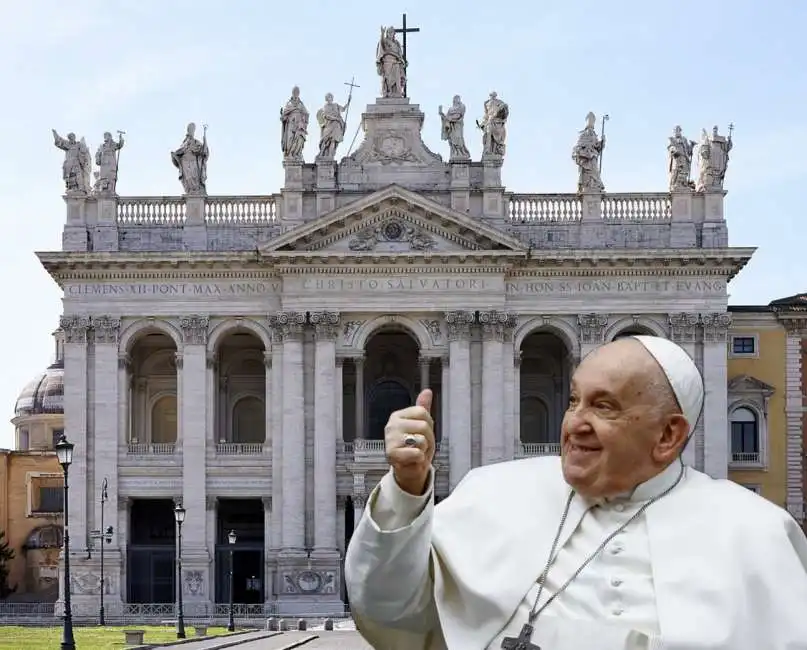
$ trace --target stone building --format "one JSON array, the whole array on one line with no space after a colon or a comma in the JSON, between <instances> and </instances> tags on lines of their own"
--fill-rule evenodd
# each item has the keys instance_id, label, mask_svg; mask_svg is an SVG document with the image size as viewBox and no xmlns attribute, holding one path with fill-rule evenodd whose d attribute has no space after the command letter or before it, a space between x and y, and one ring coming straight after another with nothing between
<instances>
[{"instance_id":1,"label":"stone building","mask_svg":"<svg viewBox=\"0 0 807 650\"><path fill-rule=\"evenodd\" d=\"M56 601L58 594L58 571L63 532L63 474L52 447L64 432L63 397L63 338L59 330L54 334L56 345L56 352L53 364L24 387L16 402L12 422L15 428L15 450L0 450L0 530L5 532L6 540L16 556L10 563L9 586L16 588L8 600L15 602L27 601L31 602Z\"/></svg>"},{"instance_id":2,"label":"stone building","mask_svg":"<svg viewBox=\"0 0 807 650\"><path fill-rule=\"evenodd\" d=\"M479 124L485 154L472 161L465 146L464 107L459 96L441 118L450 156L444 161L420 137L425 113L403 93L394 35L386 33L379 44L382 95L361 114L365 140L338 162L333 154L345 135L344 108L329 100L317 113L321 154L311 163L301 157L309 116L297 89L282 110L285 181L278 194L249 196L207 196L208 142L190 124L182 145L171 154L184 194L173 197L122 197L115 194L116 157L100 157L99 182L91 193L75 179L88 172L86 152L62 138L56 144L66 151L66 213L62 251L39 253L42 263L64 292L65 426L75 446L69 527L75 540L99 525L98 486L105 477L117 514L107 561L110 597L129 603L172 602L174 595L175 501L184 505L181 583L187 609L207 610L227 600L228 531L236 531L234 600L247 608L271 607L285 613L342 610L341 560L368 493L386 470L382 446L383 425L391 411L409 403L424 386L435 390L437 493L443 499L471 467L524 456L559 453L558 432L572 370L586 352L620 335L639 332L672 338L686 347L704 373L707 401L686 460L714 476L726 477L731 460L728 429L727 284L750 259L753 249L728 247L723 184L732 138L703 136L698 182L690 181L693 147L677 130L669 140L670 184L662 193L605 193L597 164L604 143L590 114L572 152L580 192L572 194L514 194L503 185L509 106L492 92ZM99 567L76 552L72 585L76 609L96 607ZM106 137L101 149L124 146ZM792 501L794 516L803 517L800 502Z\"/></svg>"}]
</instances>

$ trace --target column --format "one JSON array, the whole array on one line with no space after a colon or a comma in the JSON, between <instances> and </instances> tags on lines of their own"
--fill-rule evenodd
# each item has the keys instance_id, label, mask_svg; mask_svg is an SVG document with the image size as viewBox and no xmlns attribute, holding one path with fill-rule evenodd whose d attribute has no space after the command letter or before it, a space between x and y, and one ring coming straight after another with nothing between
<instances>
[{"instance_id":1,"label":"column","mask_svg":"<svg viewBox=\"0 0 807 650\"><path fill-rule=\"evenodd\" d=\"M422 356L419 358L420 378L420 391L422 391L429 387L429 378L431 358Z\"/></svg>"},{"instance_id":2,"label":"column","mask_svg":"<svg viewBox=\"0 0 807 650\"><path fill-rule=\"evenodd\" d=\"M303 357L303 330L305 323L305 314L300 312L282 312L273 317L272 323L282 339L282 434L283 438L281 463L282 471L281 531L282 549L285 554L303 554L305 545L305 459Z\"/></svg>"},{"instance_id":3,"label":"column","mask_svg":"<svg viewBox=\"0 0 807 650\"><path fill-rule=\"evenodd\" d=\"M442 450L448 450L451 419L450 412L450 402L449 398L450 392L450 363L448 355L444 355L441 359L441 371L442 375L441 388L441 415L440 424L441 428L440 437Z\"/></svg>"},{"instance_id":4,"label":"column","mask_svg":"<svg viewBox=\"0 0 807 650\"><path fill-rule=\"evenodd\" d=\"M87 426L87 396L88 392L87 361L87 336L90 325L90 318L82 316L61 316L60 327L65 333L64 365L64 425L67 438L74 445L73 462L69 470L69 529L74 551L83 545L87 532L87 511L88 503L87 480L88 469Z\"/></svg>"},{"instance_id":5,"label":"column","mask_svg":"<svg viewBox=\"0 0 807 650\"><path fill-rule=\"evenodd\" d=\"M504 344L504 330L508 315L497 311L479 312L479 320L482 331L482 405L481 444L481 465L499 462L504 459L505 439L505 399L503 358Z\"/></svg>"},{"instance_id":6,"label":"column","mask_svg":"<svg viewBox=\"0 0 807 650\"><path fill-rule=\"evenodd\" d=\"M580 360L584 359L586 355L604 343L604 332L608 322L607 315L595 313L578 315L578 325L580 348Z\"/></svg>"},{"instance_id":7,"label":"column","mask_svg":"<svg viewBox=\"0 0 807 650\"><path fill-rule=\"evenodd\" d=\"M786 427L786 508L799 523L803 523L805 518L804 503L804 475L803 402L802 367L802 337L805 333L805 321L796 319L784 320L787 333L785 354L785 405Z\"/></svg>"},{"instance_id":8,"label":"column","mask_svg":"<svg viewBox=\"0 0 807 650\"><path fill-rule=\"evenodd\" d=\"M131 360L125 352L118 352L117 356L118 376L117 380L118 388L117 398L118 418L118 443L121 447L127 445L131 437L130 429L131 415L130 411L131 395L131 377L130 372Z\"/></svg>"},{"instance_id":9,"label":"column","mask_svg":"<svg viewBox=\"0 0 807 650\"><path fill-rule=\"evenodd\" d=\"M265 430L264 449L267 445L271 446L273 439L273 401L272 403L273 389L272 354L271 350L265 350L263 355L265 370L265 393L264 397L265 413Z\"/></svg>"},{"instance_id":10,"label":"column","mask_svg":"<svg viewBox=\"0 0 807 650\"><path fill-rule=\"evenodd\" d=\"M207 443L215 449L218 442L217 426L216 422L217 414L220 412L218 383L216 378L218 367L218 360L216 352L210 352L206 354L206 420L206 435Z\"/></svg>"},{"instance_id":11,"label":"column","mask_svg":"<svg viewBox=\"0 0 807 650\"><path fill-rule=\"evenodd\" d=\"M353 494L352 500L354 511L354 532L359 524L363 515L366 502L366 497L363 495L359 495Z\"/></svg>"},{"instance_id":12,"label":"column","mask_svg":"<svg viewBox=\"0 0 807 650\"><path fill-rule=\"evenodd\" d=\"M336 398L339 388L336 382L336 358L335 341L338 334L339 314L335 312L310 313L310 320L315 330L314 445L314 552L336 554L336 438L335 434L336 408Z\"/></svg>"},{"instance_id":13,"label":"column","mask_svg":"<svg viewBox=\"0 0 807 650\"><path fill-rule=\"evenodd\" d=\"M337 440L340 444L344 441L343 428L343 424L344 418L343 414L344 404L344 384L343 375L344 357L336 357L335 374L336 372L334 388L336 401L335 409L336 413L335 431Z\"/></svg>"},{"instance_id":14,"label":"column","mask_svg":"<svg viewBox=\"0 0 807 650\"><path fill-rule=\"evenodd\" d=\"M474 313L466 311L452 311L445 314L448 335L450 360L449 383L450 419L451 423L449 443L449 490L453 489L471 468L471 425L470 416L471 412L470 397L471 393L470 370L470 327L474 320Z\"/></svg>"},{"instance_id":15,"label":"column","mask_svg":"<svg viewBox=\"0 0 807 650\"><path fill-rule=\"evenodd\" d=\"M178 355L179 441L181 445L183 470L182 503L186 511L186 518L183 527L183 572L202 571L204 584L209 585L209 556L207 546L206 454L207 396L206 349L209 321L206 316L194 315L180 318L183 341L182 353ZM191 597L192 600L205 600L208 595Z\"/></svg>"},{"instance_id":16,"label":"column","mask_svg":"<svg viewBox=\"0 0 807 650\"><path fill-rule=\"evenodd\" d=\"M364 424L364 358L362 354L361 356L353 357L355 372L355 425L354 440L358 440L364 438L365 429Z\"/></svg>"},{"instance_id":17,"label":"column","mask_svg":"<svg viewBox=\"0 0 807 650\"><path fill-rule=\"evenodd\" d=\"M263 497L262 501L264 512L264 574L263 578L264 584L264 601L268 603L274 600L273 560L272 537L273 539L272 528L272 497Z\"/></svg>"},{"instance_id":18,"label":"column","mask_svg":"<svg viewBox=\"0 0 807 650\"><path fill-rule=\"evenodd\" d=\"M670 339L682 347L695 362L696 359L696 347L698 328L700 321L698 313L675 313L669 315ZM690 422L690 439L683 451L682 456L684 463L692 468L696 467L696 445L694 437L697 422Z\"/></svg>"},{"instance_id":19,"label":"column","mask_svg":"<svg viewBox=\"0 0 807 650\"><path fill-rule=\"evenodd\" d=\"M515 452L519 457L521 453L521 420L520 416L521 396L521 373L520 369L521 363L521 350L513 350L513 373L514 377L513 386L514 410L514 435L513 439L515 447Z\"/></svg>"},{"instance_id":20,"label":"column","mask_svg":"<svg viewBox=\"0 0 807 650\"><path fill-rule=\"evenodd\" d=\"M101 483L105 477L108 482L108 496L110 503L116 503L118 491L118 455L121 437L118 429L120 422L120 395L126 393L126 377L120 382L121 374L118 364L118 343L121 323L119 319L106 316L92 318L95 341L94 374L95 373L93 406L94 410L94 473L96 485L90 486L91 499L94 506L94 529L100 526L100 496Z\"/></svg>"},{"instance_id":21,"label":"column","mask_svg":"<svg viewBox=\"0 0 807 650\"><path fill-rule=\"evenodd\" d=\"M701 314L703 329L703 369L705 389L705 399L703 417L705 435L704 446L704 472L715 478L727 478L729 458L727 379L727 358L726 335L731 322L731 315L724 312Z\"/></svg>"},{"instance_id":22,"label":"column","mask_svg":"<svg viewBox=\"0 0 807 650\"><path fill-rule=\"evenodd\" d=\"M282 332L274 326L272 332L272 364L271 369L272 381L271 410L272 440L271 452L272 458L272 495L273 505L271 515L271 548L276 551L282 547L282 534L283 472L283 450L284 446L283 421L283 354Z\"/></svg>"}]
</instances>

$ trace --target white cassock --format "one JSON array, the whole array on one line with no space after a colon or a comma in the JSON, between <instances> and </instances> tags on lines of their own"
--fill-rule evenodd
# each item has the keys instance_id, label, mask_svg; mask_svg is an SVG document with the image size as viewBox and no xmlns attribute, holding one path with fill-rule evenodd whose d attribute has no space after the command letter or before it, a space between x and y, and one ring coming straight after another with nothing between
<instances>
[{"instance_id":1,"label":"white cassock","mask_svg":"<svg viewBox=\"0 0 807 650\"><path fill-rule=\"evenodd\" d=\"M790 514L745 488L726 480L715 480L687 466L679 483L620 533L536 619L532 643L544 650L807 650L807 540ZM544 570L569 494L558 457L523 459L471 470L446 500L434 507L433 476L426 494L415 498L399 489L390 471L371 493L364 515L353 535L344 564L352 614L361 633L377 650L499 650L505 637L517 638L537 595L537 578ZM596 502L574 495L560 541L558 557L548 574L540 602L552 596L615 529L619 529L646 502L676 483L683 466L677 462L628 494ZM697 420L704 391L698 371L682 349L666 340L637 337L661 364L689 422Z\"/></svg>"}]
</instances>

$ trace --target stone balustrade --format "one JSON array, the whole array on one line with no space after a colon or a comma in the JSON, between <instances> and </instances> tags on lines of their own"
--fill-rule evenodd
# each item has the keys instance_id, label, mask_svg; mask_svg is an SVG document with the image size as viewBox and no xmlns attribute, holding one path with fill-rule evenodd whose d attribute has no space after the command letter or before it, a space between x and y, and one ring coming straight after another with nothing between
<instances>
[{"instance_id":1,"label":"stone balustrade","mask_svg":"<svg viewBox=\"0 0 807 650\"><path fill-rule=\"evenodd\" d=\"M127 454L131 456L148 456L157 455L161 456L172 455L177 452L175 443L147 443L129 442L127 448Z\"/></svg>"},{"instance_id":2,"label":"stone balustrade","mask_svg":"<svg viewBox=\"0 0 807 650\"><path fill-rule=\"evenodd\" d=\"M560 443L520 443L519 448L518 457L551 456L560 455L561 451L561 447Z\"/></svg>"},{"instance_id":3,"label":"stone balustrade","mask_svg":"<svg viewBox=\"0 0 807 650\"><path fill-rule=\"evenodd\" d=\"M575 194L512 194L509 198L508 216L513 224L519 224L533 222L571 223L583 220L583 196ZM669 223L672 217L672 201L670 193L642 193L640 194L613 194L603 195L600 200L600 214L603 221L613 222L640 221L644 222Z\"/></svg>"}]
</instances>

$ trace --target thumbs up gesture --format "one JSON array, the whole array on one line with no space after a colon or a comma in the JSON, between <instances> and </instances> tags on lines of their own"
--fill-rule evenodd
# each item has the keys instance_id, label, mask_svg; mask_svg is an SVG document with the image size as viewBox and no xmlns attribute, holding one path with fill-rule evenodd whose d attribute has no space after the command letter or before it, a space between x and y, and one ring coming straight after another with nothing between
<instances>
[{"instance_id":1,"label":"thumbs up gesture","mask_svg":"<svg viewBox=\"0 0 807 650\"><path fill-rule=\"evenodd\" d=\"M392 468L395 479L400 488L410 494L420 496L426 488L435 450L434 423L430 412L432 407L433 394L430 389L425 389L418 395L415 405L392 413L385 429L385 445L387 459Z\"/></svg>"}]
</instances>

